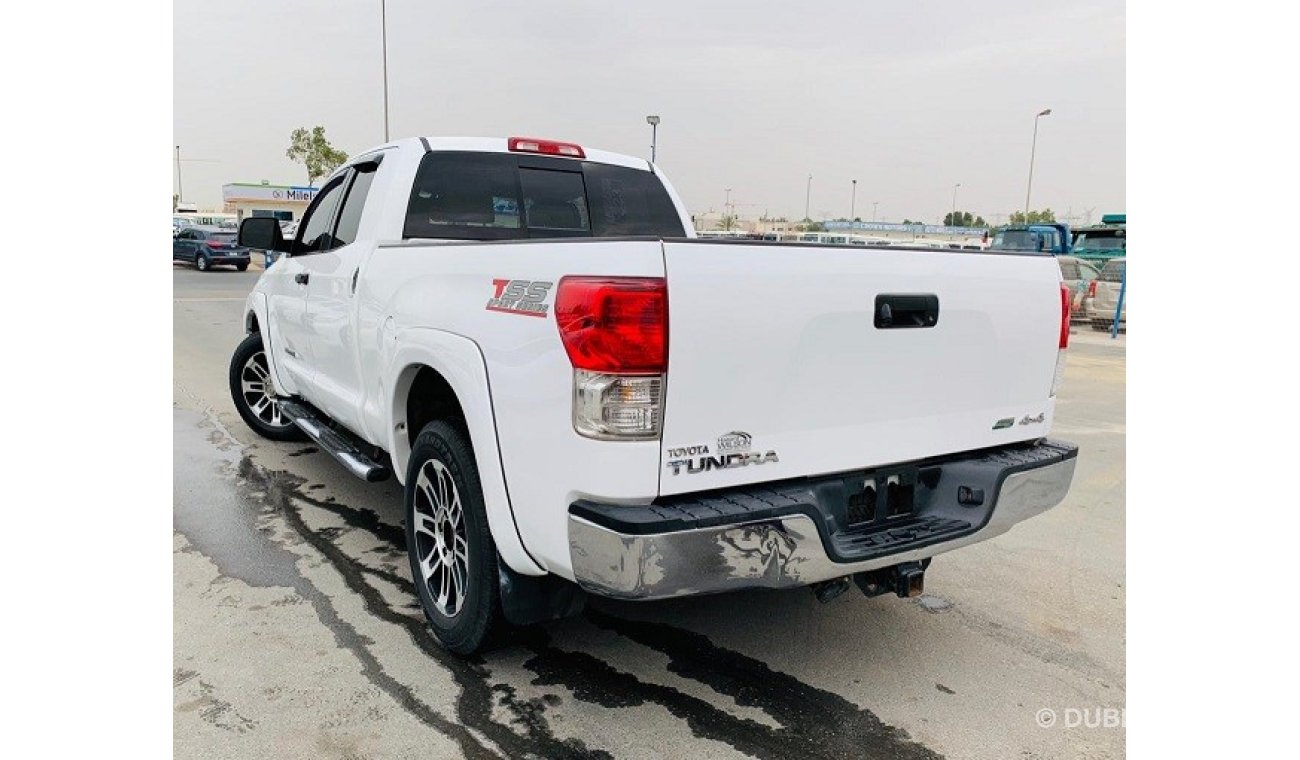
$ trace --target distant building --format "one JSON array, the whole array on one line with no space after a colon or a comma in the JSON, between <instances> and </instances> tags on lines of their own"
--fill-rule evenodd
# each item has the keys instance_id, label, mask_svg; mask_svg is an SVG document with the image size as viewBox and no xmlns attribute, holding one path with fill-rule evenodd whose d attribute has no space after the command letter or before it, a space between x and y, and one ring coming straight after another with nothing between
<instances>
[{"instance_id":1,"label":"distant building","mask_svg":"<svg viewBox=\"0 0 1300 760\"><path fill-rule=\"evenodd\" d=\"M222 186L224 212L235 214L238 220L252 216L269 216L285 221L299 220L319 188L300 186L284 186L261 183L231 183Z\"/></svg>"}]
</instances>

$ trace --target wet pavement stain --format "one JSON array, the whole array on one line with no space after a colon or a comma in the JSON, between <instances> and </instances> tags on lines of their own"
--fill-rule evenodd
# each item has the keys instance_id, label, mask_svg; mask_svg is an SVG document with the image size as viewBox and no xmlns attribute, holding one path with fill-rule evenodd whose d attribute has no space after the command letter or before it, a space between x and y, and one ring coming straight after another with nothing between
<instances>
[{"instance_id":1,"label":"wet pavement stain","mask_svg":"<svg viewBox=\"0 0 1300 760\"><path fill-rule=\"evenodd\" d=\"M513 727L494 722L491 717L495 699L483 658L462 659L443 651L435 642L416 605L413 612L394 610L365 578L378 575L404 589L410 589L410 579L364 566L340 550L329 537L308 527L294 501L333 513L353 529L362 529L406 552L403 528L384 522L371 510L349 508L333 500L320 500L307 496L301 479L286 472L267 472L245 457L240 464L240 479L250 487L265 490L272 508L301 539L324 556L342 577L346 586L361 598L366 611L383 621L403 627L419 649L449 671L461 690L456 707L456 724L422 703L406 687L389 678L377 664L366 675L422 721L459 741L467 757L493 757L497 754L480 743L466 728L474 729L510 757L534 756L580 760L610 758L609 753L588 750L580 740L556 738L539 714L529 723L527 736L516 732ZM364 658L373 661L373 655L366 648Z\"/></svg>"},{"instance_id":2,"label":"wet pavement stain","mask_svg":"<svg viewBox=\"0 0 1300 760\"><path fill-rule=\"evenodd\" d=\"M795 756L836 758L859 755L877 758L939 758L938 754L911 740L903 730L885 724L869 710L862 709L837 694L813 687L746 655L717 646L700 634L660 623L620 618L592 609L585 616L595 624L664 654L669 658L668 670L676 675L705 684L718 693L733 698L737 705L759 708L781 724L780 730L756 724L742 726L722 722L720 735L712 736L754 756L778 758ZM724 712L728 721L743 722Z\"/></svg>"},{"instance_id":3,"label":"wet pavement stain","mask_svg":"<svg viewBox=\"0 0 1300 760\"><path fill-rule=\"evenodd\" d=\"M589 623L668 656L671 673L702 684L742 706L759 708L781 725L777 728L736 716L707 701L666 685L644 682L587 653L562 650L553 645L545 628L514 629L485 654L464 660L437 646L417 604L403 561L399 572L368 566L340 549L336 539L353 530L365 531L390 547L390 556L406 557L403 527L383 521L373 510L351 507L331 498L317 499L302 479L288 472L268 471L243 455L236 460L236 497L225 504L237 517L204 516L225 524L214 531L195 524L190 515L176 517L176 528L225 572L255 585L288 585L314 607L318 617L362 664L363 675L419 720L456 741L466 757L611 758L609 751L588 747L578 739L556 737L546 714L564 703L551 692L538 699L520 699L513 686L493 680L489 663L504 656L525 654L524 668L534 674L532 685L564 687L575 700L614 709L654 703L684 722L694 736L724 743L739 751L759 758L809 757L938 758L942 757L839 695L807 685L755 659L718 646L700 634L664 624L625 619L590 608L584 615ZM369 648L372 642L340 618L329 599L296 571L298 555L274 543L258 525L270 515L280 518L295 535L326 559L373 617L404 629L415 646L449 673L460 690L453 719L433 709L385 671ZM345 528L312 529L303 518L304 509L320 509L343 521ZM380 580L409 592L410 602L394 605L369 580ZM492 718L503 709L510 716L507 724ZM268 544L254 549L230 547L257 542Z\"/></svg>"}]
</instances>

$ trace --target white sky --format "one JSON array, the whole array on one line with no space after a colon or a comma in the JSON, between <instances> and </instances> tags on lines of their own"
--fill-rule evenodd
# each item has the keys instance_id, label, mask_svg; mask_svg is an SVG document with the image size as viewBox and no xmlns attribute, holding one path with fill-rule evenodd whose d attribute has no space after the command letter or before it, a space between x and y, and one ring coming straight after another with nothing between
<instances>
[{"instance_id":1,"label":"white sky","mask_svg":"<svg viewBox=\"0 0 1300 760\"><path fill-rule=\"evenodd\" d=\"M739 214L803 216L807 175L812 173L812 217L849 215L852 179L858 179L856 215L869 220L876 200L880 221L936 220L951 209L954 184L960 183L957 207L989 218L1023 208L1035 113L1052 108L1040 122L1032 206L1078 216L1125 211L1125 17L1120 0L990 0L981 3L929 0L790 2L519 2L432 3L420 0L387 0L391 136L424 135L538 136L649 157L648 113L660 114L659 162L693 213L721 209L729 186ZM175 0L174 138L181 147L185 201L219 207L221 184L240 181L304 184L305 172L283 156L292 128L321 124L334 145L353 154L384 141L379 1L266 0Z\"/></svg>"}]
</instances>

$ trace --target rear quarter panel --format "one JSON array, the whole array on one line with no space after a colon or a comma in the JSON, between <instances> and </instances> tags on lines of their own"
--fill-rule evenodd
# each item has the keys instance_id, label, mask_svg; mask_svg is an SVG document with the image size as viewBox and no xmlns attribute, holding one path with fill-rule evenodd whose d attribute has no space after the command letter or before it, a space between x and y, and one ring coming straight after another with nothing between
<instances>
[{"instance_id":1,"label":"rear quarter panel","mask_svg":"<svg viewBox=\"0 0 1300 760\"><path fill-rule=\"evenodd\" d=\"M580 437L572 427L572 369L555 324L553 308L558 280L565 275L663 276L662 244L657 241L584 240L498 243L435 243L382 245L369 260L359 288L358 342L362 367L384 367L382 371L365 373L364 414L369 431L393 430L394 388L403 363L391 361L404 331L430 328L471 341L483 355L497 440L475 435L472 443L481 468L494 465L502 470L509 502L488 508L509 511L529 554L546 570L572 579L567 536L567 509L572 500L587 498L616 503L646 503L657 495L659 454L658 442L603 442ZM548 283L544 318L490 311L486 307L495 290L494 279ZM394 456L397 471L404 472L400 443L390 438L386 447ZM496 536L505 513L491 518Z\"/></svg>"}]
</instances>

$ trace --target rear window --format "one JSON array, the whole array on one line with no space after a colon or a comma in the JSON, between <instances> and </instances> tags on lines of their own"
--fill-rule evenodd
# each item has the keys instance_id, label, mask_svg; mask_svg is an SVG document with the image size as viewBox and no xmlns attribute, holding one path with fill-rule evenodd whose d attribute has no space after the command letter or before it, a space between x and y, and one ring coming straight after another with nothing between
<instances>
[{"instance_id":1,"label":"rear window","mask_svg":"<svg viewBox=\"0 0 1300 760\"><path fill-rule=\"evenodd\" d=\"M676 209L659 179L649 171L596 163L492 153L438 152L426 154L416 175L404 228L404 237L476 240L491 240L582 236L589 237L634 236L682 237L685 233Z\"/></svg>"},{"instance_id":2,"label":"rear window","mask_svg":"<svg viewBox=\"0 0 1300 760\"><path fill-rule=\"evenodd\" d=\"M211 240L231 244L236 243L237 233L229 233L221 232L211 234L207 237Z\"/></svg>"},{"instance_id":3,"label":"rear window","mask_svg":"<svg viewBox=\"0 0 1300 760\"><path fill-rule=\"evenodd\" d=\"M1125 261L1121 260L1113 260L1106 263L1103 267L1098 278L1099 280L1109 282L1122 282L1125 274Z\"/></svg>"}]
</instances>

